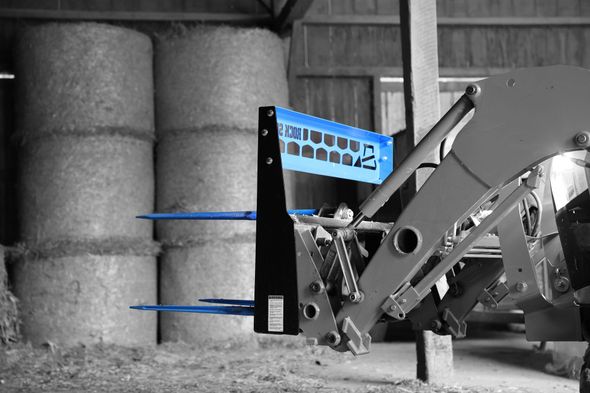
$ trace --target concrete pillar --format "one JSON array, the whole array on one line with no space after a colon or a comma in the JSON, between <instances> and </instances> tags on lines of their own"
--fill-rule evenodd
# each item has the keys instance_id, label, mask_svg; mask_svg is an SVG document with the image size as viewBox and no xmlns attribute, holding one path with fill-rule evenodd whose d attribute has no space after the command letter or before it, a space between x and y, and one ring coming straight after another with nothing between
<instances>
[{"instance_id":1,"label":"concrete pillar","mask_svg":"<svg viewBox=\"0 0 590 393\"><path fill-rule=\"evenodd\" d=\"M436 0L400 0L400 9L406 117L406 132L397 137L397 160L403 159L440 118L439 99ZM443 382L453 371L452 341L450 336L439 336L429 331L417 332L417 377L427 382ZM409 187L402 191L402 200L408 200L426 180L432 170L422 168L409 182ZM436 152L433 151L427 162L437 162Z\"/></svg>"}]
</instances>

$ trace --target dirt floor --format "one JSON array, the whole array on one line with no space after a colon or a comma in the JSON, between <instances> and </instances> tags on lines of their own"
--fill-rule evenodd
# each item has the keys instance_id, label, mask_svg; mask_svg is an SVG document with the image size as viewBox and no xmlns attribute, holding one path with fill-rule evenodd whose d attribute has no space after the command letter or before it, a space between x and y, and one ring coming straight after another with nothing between
<instances>
[{"instance_id":1,"label":"dirt floor","mask_svg":"<svg viewBox=\"0 0 590 393\"><path fill-rule=\"evenodd\" d=\"M413 343L374 344L371 355L356 358L348 354L340 354L324 348L303 346L300 341L288 342L267 342L257 345L211 346L201 348L178 344L167 344L152 348L125 348L109 346L81 347L65 350L50 346L36 350L22 344L0 349L0 392L257 392L312 392L471 393L487 393L514 392L531 393L576 392L577 382L543 373L543 367L549 360L548 354L536 351L531 343L526 343L521 334L503 333L495 337L475 338L455 342L455 373L447 381L445 386L424 384L412 379L415 374L415 356Z\"/></svg>"}]
</instances>

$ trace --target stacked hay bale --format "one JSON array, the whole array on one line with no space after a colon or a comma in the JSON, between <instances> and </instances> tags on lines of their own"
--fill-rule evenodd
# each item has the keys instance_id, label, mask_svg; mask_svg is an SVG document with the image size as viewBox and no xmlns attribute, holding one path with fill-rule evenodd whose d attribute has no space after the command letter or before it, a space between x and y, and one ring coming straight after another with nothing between
<instances>
[{"instance_id":1,"label":"stacked hay bale","mask_svg":"<svg viewBox=\"0 0 590 393\"><path fill-rule=\"evenodd\" d=\"M26 250L13 267L15 293L21 302L24 339L37 344L49 341L61 345L88 344L102 342L130 345L155 343L157 322L155 314L129 311L128 305L155 302L157 293L155 247L152 238L152 224L133 218L138 214L153 210L154 188L153 161L154 119L153 108L152 44L148 36L127 29L93 23L49 24L24 28L16 44L17 94L17 134L20 145L19 196L21 204L19 211L20 237Z\"/></svg>"},{"instance_id":2,"label":"stacked hay bale","mask_svg":"<svg viewBox=\"0 0 590 393\"><path fill-rule=\"evenodd\" d=\"M157 211L214 211L255 210L256 204L257 133L258 107L265 105L288 106L288 92L282 45L278 37L266 30L203 26L159 38L156 47L156 94L158 143L157 152ZM194 304L199 297L253 299L255 247L255 223L242 221L220 222L175 221L158 223L157 236L165 248L160 265L160 302L174 304ZM164 341L194 341L242 339L251 335L253 321L249 318L165 313L160 316L161 336Z\"/></svg>"}]
</instances>

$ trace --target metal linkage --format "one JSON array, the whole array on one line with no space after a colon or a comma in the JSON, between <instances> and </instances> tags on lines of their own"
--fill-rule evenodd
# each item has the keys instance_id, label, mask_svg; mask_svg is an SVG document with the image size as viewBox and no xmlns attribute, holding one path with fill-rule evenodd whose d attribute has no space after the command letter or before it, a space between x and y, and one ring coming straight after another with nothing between
<instances>
[{"instance_id":1,"label":"metal linkage","mask_svg":"<svg viewBox=\"0 0 590 393\"><path fill-rule=\"evenodd\" d=\"M363 294L359 291L355 276L353 271L352 266L347 250L345 240L351 240L354 235L351 230L343 229L338 229L333 232L334 244L337 254L337 258L339 261L345 284L349 292L349 300L354 303L358 303L362 301Z\"/></svg>"},{"instance_id":2,"label":"metal linkage","mask_svg":"<svg viewBox=\"0 0 590 393\"><path fill-rule=\"evenodd\" d=\"M478 239L485 235L493 228L498 225L523 198L532 190L539 186L543 173L543 168L539 166L532 171L527 180L523 183L500 203L489 216L484 219L479 226L475 227L469 235L461 242L441 261L418 283L415 286L407 285L394 294L388 297L381 307L387 314L397 319L404 319L406 313L412 310L424 297L430 293L430 288L467 253Z\"/></svg>"},{"instance_id":3,"label":"metal linkage","mask_svg":"<svg viewBox=\"0 0 590 393\"><path fill-rule=\"evenodd\" d=\"M367 217L372 217L389 199L417 169L420 164L424 162L425 158L435 149L474 106L473 102L469 97L469 92L466 92L452 107L431 130L405 159L363 203L360 207L360 211L350 224L350 227L356 227ZM471 95L478 93L474 90Z\"/></svg>"}]
</instances>

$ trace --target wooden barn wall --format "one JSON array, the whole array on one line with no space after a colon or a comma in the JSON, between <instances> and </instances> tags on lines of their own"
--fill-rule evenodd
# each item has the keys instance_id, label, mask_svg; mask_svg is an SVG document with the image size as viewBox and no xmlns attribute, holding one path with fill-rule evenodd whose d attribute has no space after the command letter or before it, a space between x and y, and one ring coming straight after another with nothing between
<instances>
[{"instance_id":1,"label":"wooden barn wall","mask_svg":"<svg viewBox=\"0 0 590 393\"><path fill-rule=\"evenodd\" d=\"M590 23L588 24L541 26L496 25L482 26L441 25L438 30L439 60L441 75L458 73L457 69L464 69L469 75L479 71L481 76L489 73L486 69L507 68L561 64L575 65L590 68ZM327 18L325 23L302 24L301 37L294 37L292 45L302 45L304 49L303 56L292 58L291 65L296 73L318 73L335 75L352 72L360 67L365 68L365 73L390 73L401 76L402 58L399 25L330 25ZM391 69L372 70L368 67L385 68ZM467 70L474 67L478 70Z\"/></svg>"},{"instance_id":2,"label":"wooden barn wall","mask_svg":"<svg viewBox=\"0 0 590 393\"><path fill-rule=\"evenodd\" d=\"M590 16L590 3L586 0L437 0L437 13L439 17L490 17L495 16L499 17L534 16L550 17L557 16ZM314 4L308 14L327 15L399 15L399 0L315 0Z\"/></svg>"},{"instance_id":3,"label":"wooden barn wall","mask_svg":"<svg viewBox=\"0 0 590 393\"><path fill-rule=\"evenodd\" d=\"M380 132L395 133L403 129L403 117L399 118L396 113L403 114L403 107L397 109L388 104L394 102L403 103L403 91L387 92L380 81L380 77L402 77L401 39L398 18L399 0L316 0L304 19L295 25L292 36L289 70L291 101L293 109L347 124ZM566 64L590 67L590 1L585 0L438 0L439 28L438 33L440 76L460 77L473 76L482 77L518 67ZM326 179L306 179L310 194L297 202L303 206L317 206L323 199L333 203L335 199L345 196L349 204L356 206L354 198L363 199L371 187L362 186L358 189L346 182L334 179L329 186ZM450 91L446 87L441 90L441 109L446 110L464 87L453 85Z\"/></svg>"}]
</instances>

